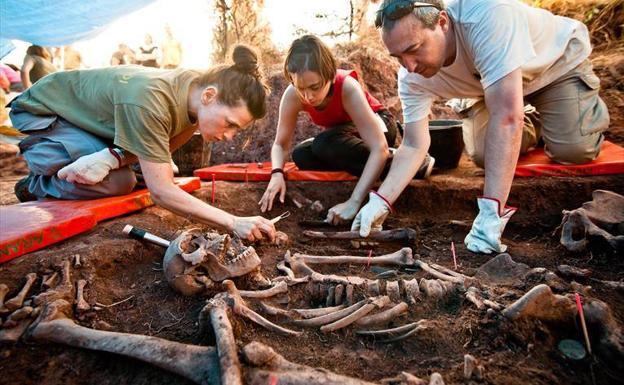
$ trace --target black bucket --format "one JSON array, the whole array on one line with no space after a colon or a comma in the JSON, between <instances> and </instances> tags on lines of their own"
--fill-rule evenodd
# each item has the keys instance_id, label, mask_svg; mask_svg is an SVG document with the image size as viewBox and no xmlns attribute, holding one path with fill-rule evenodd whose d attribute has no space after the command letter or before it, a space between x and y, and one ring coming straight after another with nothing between
<instances>
[{"instance_id":1,"label":"black bucket","mask_svg":"<svg viewBox=\"0 0 624 385\"><path fill-rule=\"evenodd\" d=\"M204 141L200 133L196 132L189 140L172 154L172 158L174 162L178 167L180 176L193 176L193 171L200 168L208 167L210 162L211 154L211 147L212 143Z\"/></svg>"},{"instance_id":2,"label":"black bucket","mask_svg":"<svg viewBox=\"0 0 624 385\"><path fill-rule=\"evenodd\" d=\"M458 166L464 146L462 130L462 120L431 120L429 123L429 131L431 139L429 154L435 158L435 167L439 169L452 169Z\"/></svg>"}]
</instances>

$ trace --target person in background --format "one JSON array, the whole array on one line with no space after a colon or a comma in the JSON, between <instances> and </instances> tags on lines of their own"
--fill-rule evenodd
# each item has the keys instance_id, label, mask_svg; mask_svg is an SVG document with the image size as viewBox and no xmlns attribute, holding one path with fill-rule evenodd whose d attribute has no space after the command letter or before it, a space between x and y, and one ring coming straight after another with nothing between
<instances>
[{"instance_id":1,"label":"person in background","mask_svg":"<svg viewBox=\"0 0 624 385\"><path fill-rule=\"evenodd\" d=\"M306 35L294 41L289 49L284 66L284 75L291 84L285 90L280 103L278 125L275 140L271 150L272 174L269 184L259 203L263 212L271 209L276 195L284 203L286 189L283 168L294 133L298 114L305 111L315 123L325 130L315 137L304 141L294 148L292 158L300 170L313 170L346 171L360 178L348 200L329 209L326 219L327 223L336 224L353 219L367 196L373 183L379 178L390 156L389 148L395 145L397 126L393 115L361 86L356 71L337 69L336 62L329 48L316 36ZM429 176L435 160L430 157L423 161L419 177L424 178Z\"/></svg>"},{"instance_id":2,"label":"person in background","mask_svg":"<svg viewBox=\"0 0 624 385\"><path fill-rule=\"evenodd\" d=\"M82 66L82 58L80 53L73 46L70 45L62 47L58 47L55 51L54 59L60 69L65 70L71 70L80 69Z\"/></svg>"},{"instance_id":3,"label":"person in background","mask_svg":"<svg viewBox=\"0 0 624 385\"><path fill-rule=\"evenodd\" d=\"M46 48L36 45L32 45L27 49L21 70L21 76L23 87L28 88L38 80L49 74L58 71L52 62L52 56Z\"/></svg>"},{"instance_id":4,"label":"person in background","mask_svg":"<svg viewBox=\"0 0 624 385\"><path fill-rule=\"evenodd\" d=\"M175 69L180 65L182 56L182 48L181 44L178 40L173 37L173 34L170 26L168 24L165 28L166 36L162 46L162 53L163 51L161 67L167 69Z\"/></svg>"},{"instance_id":5,"label":"person in background","mask_svg":"<svg viewBox=\"0 0 624 385\"><path fill-rule=\"evenodd\" d=\"M136 56L134 51L127 45L121 42L118 46L118 50L112 54L110 64L112 66L132 64L136 64Z\"/></svg>"},{"instance_id":6,"label":"person in background","mask_svg":"<svg viewBox=\"0 0 624 385\"><path fill-rule=\"evenodd\" d=\"M2 73L8 82L8 87L5 88L5 92L9 93L10 92L23 92L23 86L19 72L15 70L10 66L5 64L0 64L0 73Z\"/></svg>"},{"instance_id":7,"label":"person in background","mask_svg":"<svg viewBox=\"0 0 624 385\"><path fill-rule=\"evenodd\" d=\"M21 202L48 197L63 199L91 199L130 193L138 182L130 166L138 162L145 182L155 203L181 216L224 229L244 239L252 241L267 236L273 241L276 229L271 221L260 216L244 217L233 215L210 205L177 187L174 181L170 153L188 141L197 130L206 141L229 139L266 114L266 97L269 91L259 71L257 54L245 46L237 46L233 52L234 64L216 66L203 73L181 69L171 70L149 69L138 66L120 66L87 70L63 71L48 75L12 101L10 115L14 127L29 135L19 143L20 150L29 166L30 174L15 184L15 194Z\"/></svg>"},{"instance_id":8,"label":"person in background","mask_svg":"<svg viewBox=\"0 0 624 385\"><path fill-rule=\"evenodd\" d=\"M137 57L137 63L143 66L157 68L159 67L158 60L159 56L158 47L153 44L153 40L151 34L146 34L144 40L144 44L139 47L139 51Z\"/></svg>"}]
</instances>

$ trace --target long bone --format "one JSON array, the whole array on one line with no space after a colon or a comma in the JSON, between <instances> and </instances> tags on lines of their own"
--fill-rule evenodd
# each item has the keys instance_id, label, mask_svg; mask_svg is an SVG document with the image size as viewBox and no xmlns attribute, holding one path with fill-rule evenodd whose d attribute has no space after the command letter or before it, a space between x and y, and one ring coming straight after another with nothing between
<instances>
[{"instance_id":1,"label":"long bone","mask_svg":"<svg viewBox=\"0 0 624 385\"><path fill-rule=\"evenodd\" d=\"M264 385L268 384L291 385L376 385L374 383L337 374L321 368L314 368L290 362L271 348L258 342L252 342L243 347L243 360L251 366L247 369L245 376L245 383L249 385Z\"/></svg>"},{"instance_id":2,"label":"long bone","mask_svg":"<svg viewBox=\"0 0 624 385\"><path fill-rule=\"evenodd\" d=\"M398 229L375 231L371 231L368 237L365 238L361 237L358 231L321 232L316 231L304 230L303 234L311 238L320 239L360 240L383 242L401 242L406 245L411 245L415 244L417 236L415 230L410 228L398 228Z\"/></svg>"},{"instance_id":3,"label":"long bone","mask_svg":"<svg viewBox=\"0 0 624 385\"><path fill-rule=\"evenodd\" d=\"M76 304L76 308L79 312L83 312L88 310L90 309L90 305L88 303L84 298L84 288L87 284L86 280L81 279L76 283L77 289L76 288L77 295Z\"/></svg>"},{"instance_id":4,"label":"long bone","mask_svg":"<svg viewBox=\"0 0 624 385\"><path fill-rule=\"evenodd\" d=\"M462 284L465 282L463 277L454 276L446 274L435 269L431 266L424 262L420 260L415 260L414 265L421 268L424 271L436 278L439 279L455 283Z\"/></svg>"},{"instance_id":5,"label":"long bone","mask_svg":"<svg viewBox=\"0 0 624 385\"><path fill-rule=\"evenodd\" d=\"M26 282L23 287L17 295L13 298L5 302L4 305L5 308L10 311L14 311L22 306L26 297L30 291L37 276L35 273L29 273L26 277Z\"/></svg>"},{"instance_id":6,"label":"long bone","mask_svg":"<svg viewBox=\"0 0 624 385\"><path fill-rule=\"evenodd\" d=\"M379 265L406 266L411 266L414 262L411 249L406 247L399 250L393 253L374 257L348 256L316 256L297 253L292 257L303 259L303 261L309 264L356 264Z\"/></svg>"},{"instance_id":7,"label":"long bone","mask_svg":"<svg viewBox=\"0 0 624 385\"><path fill-rule=\"evenodd\" d=\"M220 293L221 297L225 301L235 314L242 316L267 329L280 333L288 335L299 335L302 333L300 332L288 329L275 324L260 315L249 308L238 293L238 290L233 282L229 280L224 280L223 284L226 288L228 292Z\"/></svg>"},{"instance_id":8,"label":"long bone","mask_svg":"<svg viewBox=\"0 0 624 385\"><path fill-rule=\"evenodd\" d=\"M240 363L238 357L236 343L230 321L227 313L230 309L222 294L217 295L208 301L202 312L208 311L210 320L215 337L221 372L221 383L225 385L242 385L241 370Z\"/></svg>"},{"instance_id":9,"label":"long bone","mask_svg":"<svg viewBox=\"0 0 624 385\"><path fill-rule=\"evenodd\" d=\"M57 300L45 307L37 320L29 330L27 336L36 341L54 342L76 347L119 354L137 359L177 374L199 384L219 384L219 362L215 347L209 347L190 345L170 341L156 337L114 332L95 330L77 325L68 316L71 312L71 306L66 300Z\"/></svg>"}]
</instances>

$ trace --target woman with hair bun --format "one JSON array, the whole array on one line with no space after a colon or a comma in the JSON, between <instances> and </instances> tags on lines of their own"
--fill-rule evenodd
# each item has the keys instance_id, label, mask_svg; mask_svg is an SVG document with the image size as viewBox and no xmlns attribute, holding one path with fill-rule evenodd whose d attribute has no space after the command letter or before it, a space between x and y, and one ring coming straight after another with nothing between
<instances>
[{"instance_id":1,"label":"woman with hair bun","mask_svg":"<svg viewBox=\"0 0 624 385\"><path fill-rule=\"evenodd\" d=\"M307 35L293 41L289 50L284 65L284 75L290 83L281 99L276 137L271 151L272 175L268 186L259 203L262 211L271 210L275 197L279 195L280 201L284 202L286 186L282 169L293 137L298 114L305 111L313 122L324 129L322 133L299 144L293 150L292 158L300 170L346 171L360 178L349 199L331 208L328 212L326 222L336 224L353 219L369 193L371 186L380 176L390 157L389 147L394 147L398 127L392 114L359 84L356 71L339 70L330 49L317 36ZM416 177L425 179L430 175L434 162L433 158L427 156Z\"/></svg>"},{"instance_id":2,"label":"woman with hair bun","mask_svg":"<svg viewBox=\"0 0 624 385\"><path fill-rule=\"evenodd\" d=\"M258 57L249 47L237 46L233 53L233 64L216 66L202 73L192 70L163 70L134 66L115 67L54 73L44 77L11 103L11 120L16 128L30 135L18 145L31 171L30 175L16 183L15 192L20 202L48 197L63 199L88 199L127 194L133 190L138 180L130 166L138 161L145 182L155 203L179 215L228 230L241 238L252 241L267 236L272 240L275 233L274 224L262 217L238 217L213 207L178 188L174 183L171 153L187 141L198 130L205 141L230 139L238 132L266 114L266 97L269 90L258 70Z\"/></svg>"}]
</instances>

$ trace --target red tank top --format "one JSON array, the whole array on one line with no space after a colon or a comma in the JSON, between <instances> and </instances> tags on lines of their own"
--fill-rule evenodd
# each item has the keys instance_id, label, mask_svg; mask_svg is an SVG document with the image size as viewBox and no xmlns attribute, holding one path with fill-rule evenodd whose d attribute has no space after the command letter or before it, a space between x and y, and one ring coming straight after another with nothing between
<instances>
[{"instance_id":1,"label":"red tank top","mask_svg":"<svg viewBox=\"0 0 624 385\"><path fill-rule=\"evenodd\" d=\"M353 120L344 109L342 102L342 90L344 81L347 76L350 76L357 80L358 78L356 71L352 70L346 70L338 69L334 79L333 92L329 101L325 107L319 110L308 104L302 103L303 110L309 114L313 122L318 125L324 127L329 127L350 122ZM363 90L367 101L374 113L384 108L382 104L372 96L365 90Z\"/></svg>"}]
</instances>

